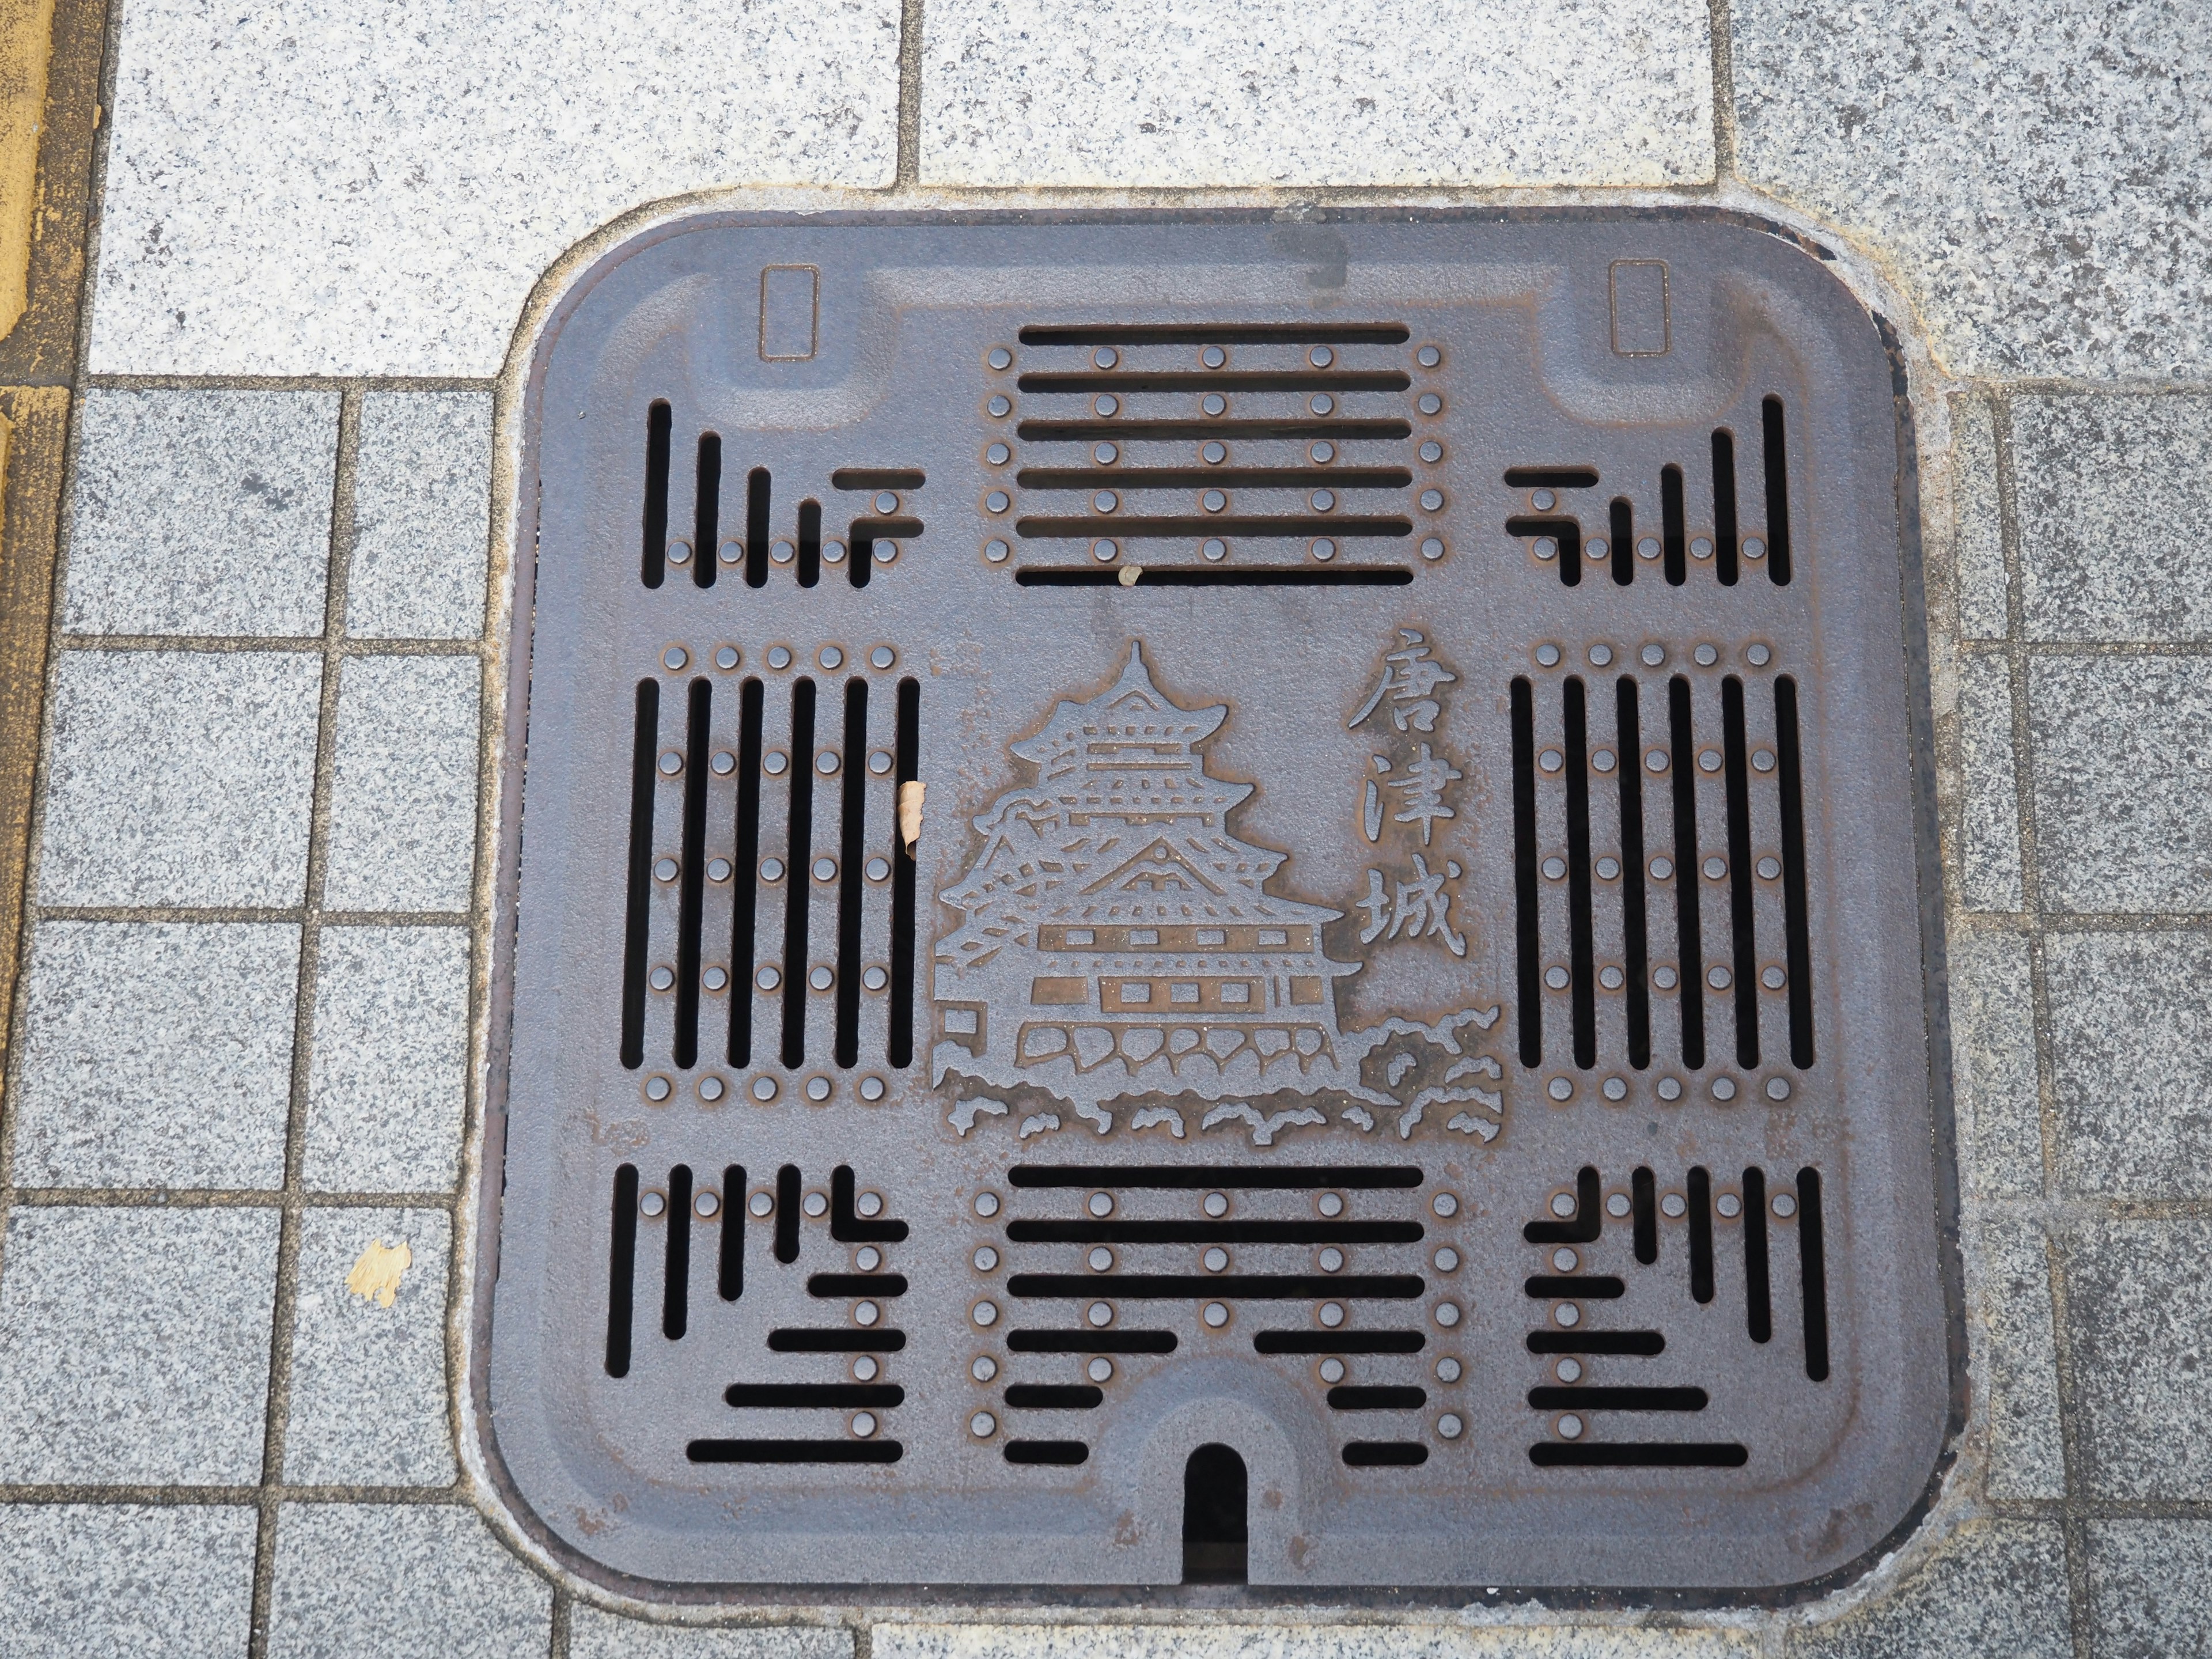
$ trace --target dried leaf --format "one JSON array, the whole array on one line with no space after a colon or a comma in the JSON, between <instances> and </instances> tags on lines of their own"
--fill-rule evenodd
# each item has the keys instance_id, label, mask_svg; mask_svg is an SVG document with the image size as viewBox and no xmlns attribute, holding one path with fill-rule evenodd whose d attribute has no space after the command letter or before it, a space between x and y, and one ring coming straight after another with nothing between
<instances>
[{"instance_id":1,"label":"dried leaf","mask_svg":"<svg viewBox=\"0 0 2212 1659\"><path fill-rule=\"evenodd\" d=\"M374 1301L380 1306L388 1309L393 1305L403 1275L411 1266L411 1250L405 1242L391 1246L380 1240L372 1240L359 1257L345 1281L348 1289L353 1295Z\"/></svg>"},{"instance_id":2,"label":"dried leaf","mask_svg":"<svg viewBox=\"0 0 2212 1659\"><path fill-rule=\"evenodd\" d=\"M922 825L926 785L920 781L910 781L900 784L897 804L900 836L910 855L917 845Z\"/></svg>"}]
</instances>

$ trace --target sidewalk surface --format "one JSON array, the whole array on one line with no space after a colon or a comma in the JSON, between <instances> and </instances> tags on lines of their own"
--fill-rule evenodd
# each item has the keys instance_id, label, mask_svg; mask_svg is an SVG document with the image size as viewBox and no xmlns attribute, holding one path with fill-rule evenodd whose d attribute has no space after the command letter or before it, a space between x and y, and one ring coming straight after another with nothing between
<instances>
[{"instance_id":1,"label":"sidewalk surface","mask_svg":"<svg viewBox=\"0 0 2212 1659\"><path fill-rule=\"evenodd\" d=\"M0 35L54 44L0 66L0 268L21 219L29 308L0 349L0 414L13 441L0 602L0 827L28 847L0 1164L0 1655L164 1653L689 1659L1438 1658L2212 1655L2212 10L2191 0L770 0L629 5L63 0L55 17L10 0ZM773 1619L628 1606L543 1571L495 1523L458 1452L455 1358L488 894L486 735L505 672L489 599L507 465L493 422L539 282L586 238L673 198L701 204L1716 203L1814 230L1908 336L1941 767L1972 1418L1933 1514L1892 1560L1832 1596L1777 1609L1568 1613L1531 1603L1416 1614L1114 1615L811 1609ZM42 137L36 214L7 159ZM405 1247L389 1301L348 1281Z\"/></svg>"}]
</instances>

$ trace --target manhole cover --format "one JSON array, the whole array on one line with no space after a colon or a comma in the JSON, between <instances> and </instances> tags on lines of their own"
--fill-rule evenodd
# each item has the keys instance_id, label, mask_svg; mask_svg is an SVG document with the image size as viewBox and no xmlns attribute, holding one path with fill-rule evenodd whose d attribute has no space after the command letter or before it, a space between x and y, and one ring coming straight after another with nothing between
<instances>
[{"instance_id":1,"label":"manhole cover","mask_svg":"<svg viewBox=\"0 0 2212 1659\"><path fill-rule=\"evenodd\" d=\"M573 1560L637 1579L696 1585L1787 1586L1849 1566L1913 1510L1942 1448L1950 1387L1936 1215L1911 715L1890 364L1874 323L1802 249L1738 224L1629 218L1491 222L695 222L613 255L565 301L541 343L530 398L514 708L522 787L505 820L495 1051L485 1410L510 1495Z\"/></svg>"}]
</instances>

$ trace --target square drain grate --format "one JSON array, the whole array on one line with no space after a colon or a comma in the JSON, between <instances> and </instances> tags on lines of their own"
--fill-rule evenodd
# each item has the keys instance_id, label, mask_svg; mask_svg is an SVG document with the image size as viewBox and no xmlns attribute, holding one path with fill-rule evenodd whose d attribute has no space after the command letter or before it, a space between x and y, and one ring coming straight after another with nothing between
<instances>
[{"instance_id":1,"label":"square drain grate","mask_svg":"<svg viewBox=\"0 0 2212 1659\"><path fill-rule=\"evenodd\" d=\"M588 1569L665 1585L767 1586L1790 1587L1849 1568L1915 1510L1942 1452L1951 1395L1916 824L1916 710L1891 364L1875 324L1797 244L1723 219L697 222L612 254L564 300L540 343L529 400L511 793L503 826L488 1231L477 1395L501 1481L544 1538Z\"/></svg>"}]
</instances>

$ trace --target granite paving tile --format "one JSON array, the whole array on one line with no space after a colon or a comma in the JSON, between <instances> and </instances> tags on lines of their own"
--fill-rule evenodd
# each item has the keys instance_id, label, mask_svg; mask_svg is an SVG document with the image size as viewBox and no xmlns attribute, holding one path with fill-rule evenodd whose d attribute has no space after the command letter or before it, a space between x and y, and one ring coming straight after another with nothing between
<instances>
[{"instance_id":1,"label":"granite paving tile","mask_svg":"<svg viewBox=\"0 0 2212 1659\"><path fill-rule=\"evenodd\" d=\"M5 1258L0 1260L0 1481L44 1484L73 1482L219 1485L252 1483L260 1476L279 1223L275 1209L17 1207L7 1217Z\"/></svg>"},{"instance_id":2,"label":"granite paving tile","mask_svg":"<svg viewBox=\"0 0 2212 1659\"><path fill-rule=\"evenodd\" d=\"M466 1085L469 939L462 928L329 927L319 935L313 1051L310 1060L303 1182L311 1190L360 1191L447 1191L457 1182Z\"/></svg>"},{"instance_id":3,"label":"granite paving tile","mask_svg":"<svg viewBox=\"0 0 2212 1659\"><path fill-rule=\"evenodd\" d=\"M1997 640L2008 635L2008 577L2004 562L1995 407L1991 399L1982 393L1954 395L1949 401L1951 428L1951 502L1960 634L1967 639Z\"/></svg>"},{"instance_id":4,"label":"granite paving tile","mask_svg":"<svg viewBox=\"0 0 2212 1659\"><path fill-rule=\"evenodd\" d=\"M758 1626L715 1628L643 1622L579 1602L571 1608L568 1648L569 1659L849 1659L855 1648L852 1632L834 1626Z\"/></svg>"},{"instance_id":5,"label":"granite paving tile","mask_svg":"<svg viewBox=\"0 0 2212 1659\"><path fill-rule=\"evenodd\" d=\"M1165 1627L1123 1626L879 1623L870 1632L872 1659L1748 1659L1759 1650L1755 1637L1745 1630L1623 1624L1473 1629L1463 1626L1310 1624Z\"/></svg>"},{"instance_id":6,"label":"granite paving tile","mask_svg":"<svg viewBox=\"0 0 2212 1659\"><path fill-rule=\"evenodd\" d=\"M1847 7L1812 0L1733 0L1729 11L1737 167L1745 179L1874 244L1906 290L1947 372L1961 377L2203 375L2212 352L2212 175L2203 166L2203 111L2212 100L2212 12L2192 0L2130 0L2095 7L2073 0L1896 0Z\"/></svg>"},{"instance_id":7,"label":"granite paving tile","mask_svg":"<svg viewBox=\"0 0 2212 1659\"><path fill-rule=\"evenodd\" d=\"M1390 0L1352 9L1302 6L1291 0L1239 0L1195 9L1163 0L951 0L931 9L924 46L921 171L932 185L1177 186L1255 185L1669 185L1710 180L1714 172L1709 11L1686 0L1630 0L1601 8L1572 0L1473 0L1451 9Z\"/></svg>"},{"instance_id":8,"label":"granite paving tile","mask_svg":"<svg viewBox=\"0 0 2212 1659\"><path fill-rule=\"evenodd\" d=\"M436 1210L313 1209L302 1216L284 1462L287 1480L307 1485L447 1486L456 1477L448 1421L445 1327L450 1228L447 1215Z\"/></svg>"},{"instance_id":9,"label":"granite paving tile","mask_svg":"<svg viewBox=\"0 0 2212 1659\"><path fill-rule=\"evenodd\" d=\"M549 1650L551 1606L550 1588L501 1544L475 1510L455 1504L368 1504L322 1503L286 1505L279 1516L269 1653L277 1659L520 1659Z\"/></svg>"},{"instance_id":10,"label":"granite paving tile","mask_svg":"<svg viewBox=\"0 0 2212 1659\"><path fill-rule=\"evenodd\" d=\"M465 639L480 635L484 624L490 478L492 398L485 392L368 392L362 399L355 507L355 536L348 576L346 629L355 637Z\"/></svg>"},{"instance_id":11,"label":"granite paving tile","mask_svg":"<svg viewBox=\"0 0 2212 1659\"><path fill-rule=\"evenodd\" d=\"M2081 1463L2087 1494L2097 1498L2202 1499L2212 1496L2212 1288L2201 1270L2212 1245L2212 1223L2179 1219L2083 1222L2063 1242Z\"/></svg>"},{"instance_id":12,"label":"granite paving tile","mask_svg":"<svg viewBox=\"0 0 2212 1659\"><path fill-rule=\"evenodd\" d=\"M1961 663L1957 713L1962 787L1957 854L1959 902L1968 909L2015 911L2024 908L2017 787L2013 740L2010 665L2002 656L1975 653Z\"/></svg>"},{"instance_id":13,"label":"granite paving tile","mask_svg":"<svg viewBox=\"0 0 2212 1659\"><path fill-rule=\"evenodd\" d=\"M2030 951L2025 935L1987 928L1958 929L1949 935L1948 957L1954 1112L1962 1188L1970 1194L1999 1197L2039 1196L2044 1185L2041 1109L2038 1085Z\"/></svg>"},{"instance_id":14,"label":"granite paving tile","mask_svg":"<svg viewBox=\"0 0 2212 1659\"><path fill-rule=\"evenodd\" d=\"M2203 1519L2115 1519L2091 1521L2087 1526L2089 1595L2098 1659L2204 1659L2212 1655L2212 1523Z\"/></svg>"},{"instance_id":15,"label":"granite paving tile","mask_svg":"<svg viewBox=\"0 0 2212 1659\"><path fill-rule=\"evenodd\" d=\"M192 1656L246 1651L258 1516L251 1506L21 1504L0 1506L0 1659L111 1659L127 1656Z\"/></svg>"},{"instance_id":16,"label":"granite paving tile","mask_svg":"<svg viewBox=\"0 0 2212 1659\"><path fill-rule=\"evenodd\" d=\"M2212 943L2197 933L2155 933L2054 935L2045 945L2059 1180L2070 1193L2135 1199L2192 1198L2212 1193L2212 1105L2203 1084L2212 1062L2212 1014L2203 997L2203 975L2212 971Z\"/></svg>"},{"instance_id":17,"label":"granite paving tile","mask_svg":"<svg viewBox=\"0 0 2212 1659\"><path fill-rule=\"evenodd\" d=\"M12 1179L27 1186L271 1188L282 1186L292 1066L300 930L293 925L78 923L54 921L36 928L25 983Z\"/></svg>"},{"instance_id":18,"label":"granite paving tile","mask_svg":"<svg viewBox=\"0 0 2212 1659\"><path fill-rule=\"evenodd\" d=\"M1987 1406L1990 1445L1986 1491L1990 1498L2059 1498L2066 1492L2051 1290L2044 1231L2034 1220L1991 1214L1975 1230L1972 1286L1978 1316L1973 1322L1977 1364Z\"/></svg>"},{"instance_id":19,"label":"granite paving tile","mask_svg":"<svg viewBox=\"0 0 2212 1659\"><path fill-rule=\"evenodd\" d=\"M304 896L321 664L319 656L285 653L240 653L73 651L59 658L50 690L51 758L46 778L39 893L47 904L295 907Z\"/></svg>"},{"instance_id":20,"label":"granite paving tile","mask_svg":"<svg viewBox=\"0 0 2212 1659\"><path fill-rule=\"evenodd\" d=\"M336 392L91 388L84 392L77 414L77 455L64 626L80 634L301 636L322 633L339 409Z\"/></svg>"},{"instance_id":21,"label":"granite paving tile","mask_svg":"<svg viewBox=\"0 0 2212 1659\"><path fill-rule=\"evenodd\" d=\"M2057 1522L1988 1520L1965 1525L1899 1585L1873 1596L1842 1618L1791 1629L1785 1638L1784 1652L1797 1659L2073 1659L2063 1536Z\"/></svg>"},{"instance_id":22,"label":"granite paving tile","mask_svg":"<svg viewBox=\"0 0 2212 1659\"><path fill-rule=\"evenodd\" d=\"M454 912L465 909L470 902L475 849L481 668L471 656L370 656L348 659L341 674L325 907L333 910Z\"/></svg>"}]
</instances>

